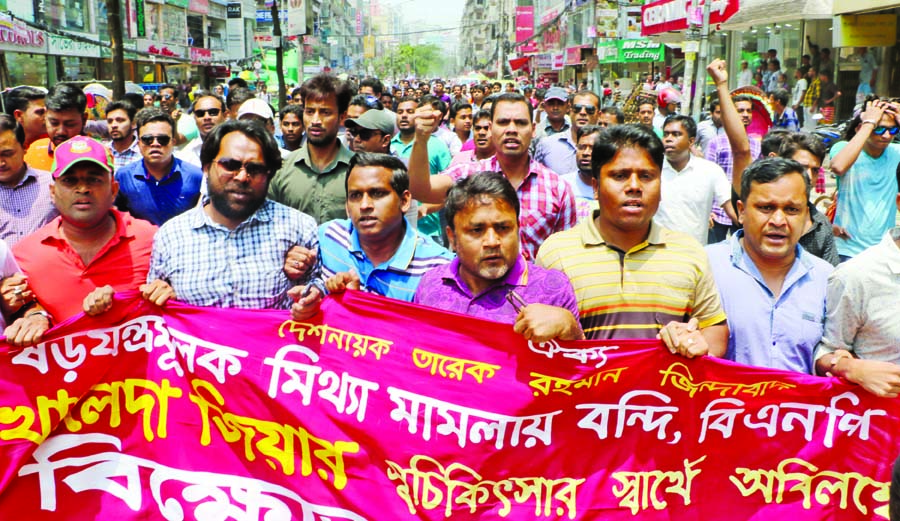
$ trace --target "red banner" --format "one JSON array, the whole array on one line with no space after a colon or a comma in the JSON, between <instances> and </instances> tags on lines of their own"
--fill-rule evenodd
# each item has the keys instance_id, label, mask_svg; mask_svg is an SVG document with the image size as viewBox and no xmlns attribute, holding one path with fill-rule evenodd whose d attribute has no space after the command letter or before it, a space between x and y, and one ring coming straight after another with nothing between
<instances>
[{"instance_id":1,"label":"red banner","mask_svg":"<svg viewBox=\"0 0 900 521\"><path fill-rule=\"evenodd\" d=\"M641 25L641 36L647 36L672 31L688 29L688 15L693 0L657 0L646 4L641 9L642 20ZM725 22L739 11L739 0L699 0L699 6L702 7L705 1L711 1L710 12L710 24L717 24Z\"/></svg>"},{"instance_id":2,"label":"red banner","mask_svg":"<svg viewBox=\"0 0 900 521\"><path fill-rule=\"evenodd\" d=\"M351 292L324 303L323 313L308 323L291 322L284 311L200 309L172 303L163 311L118 295L115 308L102 318L83 318L60 325L46 343L2 357L0 372L0 519L396 520L403 519L652 519L886 519L890 465L899 451L900 401L879 399L835 379L748 368L708 358L689 360L671 355L655 341L529 344L507 326Z\"/></svg>"}]
</instances>

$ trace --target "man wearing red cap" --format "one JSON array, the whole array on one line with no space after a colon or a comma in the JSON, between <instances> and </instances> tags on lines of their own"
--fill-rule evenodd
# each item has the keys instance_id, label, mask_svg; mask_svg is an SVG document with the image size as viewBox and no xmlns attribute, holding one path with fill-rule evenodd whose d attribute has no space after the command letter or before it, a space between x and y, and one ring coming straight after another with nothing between
<instances>
[{"instance_id":1,"label":"man wearing red cap","mask_svg":"<svg viewBox=\"0 0 900 521\"><path fill-rule=\"evenodd\" d=\"M114 161L108 150L99 142L84 136L77 136L55 147L52 169L53 182L50 186L50 194L60 216L22 240L14 247L13 252L37 299L50 315L33 315L13 323L29 333L17 336L17 343L24 345L38 342L51 323L58 323L81 312L84 298L97 288L108 285L119 291L132 289L146 282L155 226L114 209L113 203L118 192L118 185L113 177Z\"/></svg>"}]
</instances>

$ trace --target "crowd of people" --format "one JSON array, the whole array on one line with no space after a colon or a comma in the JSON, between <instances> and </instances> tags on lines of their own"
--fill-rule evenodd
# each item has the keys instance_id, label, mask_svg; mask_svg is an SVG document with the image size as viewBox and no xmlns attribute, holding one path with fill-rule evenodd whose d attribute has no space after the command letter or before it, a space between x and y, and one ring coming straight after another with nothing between
<instances>
[{"instance_id":1,"label":"crowd of people","mask_svg":"<svg viewBox=\"0 0 900 521\"><path fill-rule=\"evenodd\" d=\"M717 92L708 105L710 118L699 123L680 112L678 90L667 86L637 101L634 114L625 114L617 92L555 86L518 90L515 85L447 85L442 80L399 83L389 88L373 77L354 84L323 73L302 83L277 115L267 99L235 79L227 88L193 92L188 109L177 105L176 86L163 86L156 95L128 94L105 105L105 120L87 120L85 91L63 82L48 89L22 86L3 93L7 114L0 116L0 245L2 319L8 341L19 347L39 342L49 328L82 312L95 315L109 310L118 292L134 290L158 306L172 299L199 306L286 309L296 321L313 317L327 296L352 289L507 323L531 341L659 337L670 351L689 357L711 355L759 367L843 377L882 397L900 395L900 327L890 317L899 304L900 228L896 227L900 146L893 141L900 125L900 103L869 94L842 141L828 150L814 134L777 124L796 99L785 100L781 84L768 97L731 89L724 61L716 60L707 69ZM827 162L839 183L833 222L808 199Z\"/></svg>"}]
</instances>

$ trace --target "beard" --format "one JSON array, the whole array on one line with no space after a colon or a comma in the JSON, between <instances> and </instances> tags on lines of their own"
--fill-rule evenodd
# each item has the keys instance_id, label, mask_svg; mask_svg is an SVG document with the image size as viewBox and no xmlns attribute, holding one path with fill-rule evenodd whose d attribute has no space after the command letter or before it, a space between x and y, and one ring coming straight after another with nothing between
<instances>
[{"instance_id":1,"label":"beard","mask_svg":"<svg viewBox=\"0 0 900 521\"><path fill-rule=\"evenodd\" d=\"M210 201L217 212L229 219L242 222L251 216L265 203L267 191L263 192L262 196L250 198L246 203L240 203L230 200L230 195L228 191L224 189L215 189L210 185L208 188Z\"/></svg>"}]
</instances>

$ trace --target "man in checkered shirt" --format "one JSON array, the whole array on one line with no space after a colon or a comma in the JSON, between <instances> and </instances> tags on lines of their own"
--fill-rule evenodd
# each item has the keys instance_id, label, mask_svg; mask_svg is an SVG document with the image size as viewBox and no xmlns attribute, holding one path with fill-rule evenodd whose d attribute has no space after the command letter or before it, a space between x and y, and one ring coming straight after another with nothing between
<instances>
[{"instance_id":1,"label":"man in checkered shirt","mask_svg":"<svg viewBox=\"0 0 900 521\"><path fill-rule=\"evenodd\" d=\"M171 298L196 306L262 309L288 309L293 301L288 291L294 285L284 272L287 253L293 246L300 246L307 255L302 261L291 262L302 274L297 280L303 282L309 278L317 247L316 223L311 217L296 210L267 199L269 181L282 163L277 143L264 127L253 122L230 120L216 127L205 139L201 152L201 160L209 188L208 201L166 222L155 235L146 287L142 287L144 297L160 306ZM100 313L111 304L111 295L98 295L93 303L84 304L88 314Z\"/></svg>"},{"instance_id":2,"label":"man in checkered shirt","mask_svg":"<svg viewBox=\"0 0 900 521\"><path fill-rule=\"evenodd\" d=\"M502 172L516 189L521 205L519 222L522 253L529 262L533 260L542 242L553 233L570 228L576 224L575 199L568 186L556 173L532 159L528 153L533 134L532 105L519 93L505 93L496 97L492 106L492 137L496 151L493 157L483 160L454 166L440 174L429 176L427 149L424 145L439 123L438 114L426 105L416 112L416 142L409 160L410 191L417 200L428 203L443 203L449 188L458 180L486 171Z\"/></svg>"}]
</instances>

